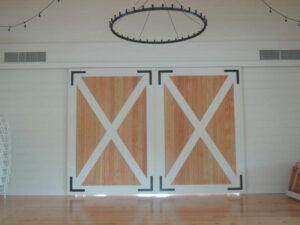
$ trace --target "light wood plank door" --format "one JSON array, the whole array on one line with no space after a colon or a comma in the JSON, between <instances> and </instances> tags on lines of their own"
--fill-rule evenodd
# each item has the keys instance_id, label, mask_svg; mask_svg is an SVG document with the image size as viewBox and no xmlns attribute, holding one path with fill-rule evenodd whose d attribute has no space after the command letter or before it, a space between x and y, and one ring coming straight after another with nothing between
<instances>
[{"instance_id":1,"label":"light wood plank door","mask_svg":"<svg viewBox=\"0 0 300 225\"><path fill-rule=\"evenodd\" d=\"M83 192L91 194L107 194L136 193L138 190L151 185L149 176L147 151L148 153L147 138L147 87L149 84L147 75L143 74L138 74L136 70L109 71L103 70L89 70L87 71L73 71L71 74L71 86L69 91L71 104L69 108L69 128L70 160L71 164L69 169L70 179L70 192Z\"/></svg>"},{"instance_id":2,"label":"light wood plank door","mask_svg":"<svg viewBox=\"0 0 300 225\"><path fill-rule=\"evenodd\" d=\"M164 121L163 134L164 138L163 143L164 155L162 165L161 181L164 185L164 189L168 192L188 193L221 192L225 193L234 191L239 192L244 191L244 167L242 123L241 96L241 91L240 74L238 70L228 70L208 69L202 71L198 69L175 69L161 74L162 83L160 87L163 97L163 113Z\"/></svg>"},{"instance_id":3,"label":"light wood plank door","mask_svg":"<svg viewBox=\"0 0 300 225\"><path fill-rule=\"evenodd\" d=\"M205 68L150 69L141 71L131 68L117 68L113 69L92 69L70 72L68 135L68 161L69 193L100 194L147 194L176 193L180 194L199 193L222 193L243 192L245 188L244 157L243 148L243 130L242 87L240 71L236 69Z\"/></svg>"}]
</instances>

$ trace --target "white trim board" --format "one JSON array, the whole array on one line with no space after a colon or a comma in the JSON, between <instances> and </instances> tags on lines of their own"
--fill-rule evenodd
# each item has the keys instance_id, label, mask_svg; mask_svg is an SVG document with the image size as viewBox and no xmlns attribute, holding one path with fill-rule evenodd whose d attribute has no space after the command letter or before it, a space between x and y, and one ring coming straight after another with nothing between
<instances>
[{"instance_id":1,"label":"white trim board","mask_svg":"<svg viewBox=\"0 0 300 225\"><path fill-rule=\"evenodd\" d=\"M213 62L209 61L205 62L192 61L186 62L176 62L172 61L168 62L155 61L139 62L115 62L83 63L0 63L0 70L3 69L71 69L100 68L142 68L146 67L150 68L165 67L176 68L211 67L266 67L300 67L300 60L277 61L273 61L221 61Z\"/></svg>"}]
</instances>

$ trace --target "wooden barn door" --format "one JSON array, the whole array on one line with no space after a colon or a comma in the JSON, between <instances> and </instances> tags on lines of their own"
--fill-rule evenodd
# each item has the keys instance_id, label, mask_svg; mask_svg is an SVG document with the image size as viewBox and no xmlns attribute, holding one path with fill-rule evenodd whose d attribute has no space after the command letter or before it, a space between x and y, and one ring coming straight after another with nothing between
<instances>
[{"instance_id":1,"label":"wooden barn door","mask_svg":"<svg viewBox=\"0 0 300 225\"><path fill-rule=\"evenodd\" d=\"M243 135L242 123L243 119L241 82L238 70L210 69L198 69L177 68L171 70L154 69L143 71L139 71L132 69L108 69L77 71L70 71L68 143L69 193L102 194L174 193L226 193L243 191L245 186L244 176Z\"/></svg>"},{"instance_id":2,"label":"wooden barn door","mask_svg":"<svg viewBox=\"0 0 300 225\"><path fill-rule=\"evenodd\" d=\"M243 191L244 187L244 172L242 116L242 100L240 79L238 70L198 69L176 69L172 71L159 71L161 83L157 90L163 97L158 98L157 101L161 101L161 117L160 121L164 121L161 131L159 139L162 144L160 148L164 150L159 153L161 160L161 165L160 190L172 193L212 193L217 192L225 193L234 191L239 192Z\"/></svg>"},{"instance_id":3,"label":"wooden barn door","mask_svg":"<svg viewBox=\"0 0 300 225\"><path fill-rule=\"evenodd\" d=\"M71 193L83 192L89 194L128 194L135 193L151 186L151 181L148 170L151 169L148 160L148 148L149 128L147 120L149 107L147 105L148 99L149 73L146 71L139 71L127 69L120 70L103 70L71 71L70 77L69 102L69 176L70 180L69 185L69 189Z\"/></svg>"}]
</instances>

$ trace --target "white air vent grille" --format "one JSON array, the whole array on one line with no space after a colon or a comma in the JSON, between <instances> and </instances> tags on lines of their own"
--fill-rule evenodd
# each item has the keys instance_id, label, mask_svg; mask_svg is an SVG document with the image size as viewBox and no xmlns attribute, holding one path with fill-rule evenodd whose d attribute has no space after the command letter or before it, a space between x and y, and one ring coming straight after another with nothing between
<instances>
[{"instance_id":1,"label":"white air vent grille","mask_svg":"<svg viewBox=\"0 0 300 225\"><path fill-rule=\"evenodd\" d=\"M300 50L260 50L260 60L300 60Z\"/></svg>"},{"instance_id":2,"label":"white air vent grille","mask_svg":"<svg viewBox=\"0 0 300 225\"><path fill-rule=\"evenodd\" d=\"M5 52L4 55L4 62L46 62L46 52Z\"/></svg>"}]
</instances>

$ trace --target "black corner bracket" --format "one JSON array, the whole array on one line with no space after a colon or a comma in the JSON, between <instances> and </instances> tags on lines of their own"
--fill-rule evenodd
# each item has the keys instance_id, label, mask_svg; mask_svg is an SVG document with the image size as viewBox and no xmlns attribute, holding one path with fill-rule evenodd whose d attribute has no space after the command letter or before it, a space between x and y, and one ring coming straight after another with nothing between
<instances>
[{"instance_id":1,"label":"black corner bracket","mask_svg":"<svg viewBox=\"0 0 300 225\"><path fill-rule=\"evenodd\" d=\"M152 71L150 70L138 70L137 73L148 73L149 75L149 85L152 85Z\"/></svg>"},{"instance_id":2,"label":"black corner bracket","mask_svg":"<svg viewBox=\"0 0 300 225\"><path fill-rule=\"evenodd\" d=\"M150 188L148 189L138 189L139 192L149 192L153 191L153 176L150 176Z\"/></svg>"},{"instance_id":3,"label":"black corner bracket","mask_svg":"<svg viewBox=\"0 0 300 225\"><path fill-rule=\"evenodd\" d=\"M70 180L70 192L85 192L85 189L73 189L73 178L71 175Z\"/></svg>"},{"instance_id":4,"label":"black corner bracket","mask_svg":"<svg viewBox=\"0 0 300 225\"><path fill-rule=\"evenodd\" d=\"M173 188L163 188L162 176L161 175L159 179L160 183L160 191L169 191L167 192L171 191L175 191L175 189Z\"/></svg>"},{"instance_id":5,"label":"black corner bracket","mask_svg":"<svg viewBox=\"0 0 300 225\"><path fill-rule=\"evenodd\" d=\"M236 78L237 84L240 84L240 71L238 70L224 70L224 72L232 73L236 73Z\"/></svg>"},{"instance_id":6,"label":"black corner bracket","mask_svg":"<svg viewBox=\"0 0 300 225\"><path fill-rule=\"evenodd\" d=\"M74 84L74 75L77 74L84 74L87 72L85 71L72 71L71 74L71 86L75 85Z\"/></svg>"},{"instance_id":7,"label":"black corner bracket","mask_svg":"<svg viewBox=\"0 0 300 225\"><path fill-rule=\"evenodd\" d=\"M243 190L243 175L240 175L240 187L234 188L228 188L229 191L239 191Z\"/></svg>"},{"instance_id":8,"label":"black corner bracket","mask_svg":"<svg viewBox=\"0 0 300 225\"><path fill-rule=\"evenodd\" d=\"M163 73L173 73L173 70L159 70L158 73L158 84L161 85L161 77Z\"/></svg>"}]
</instances>

